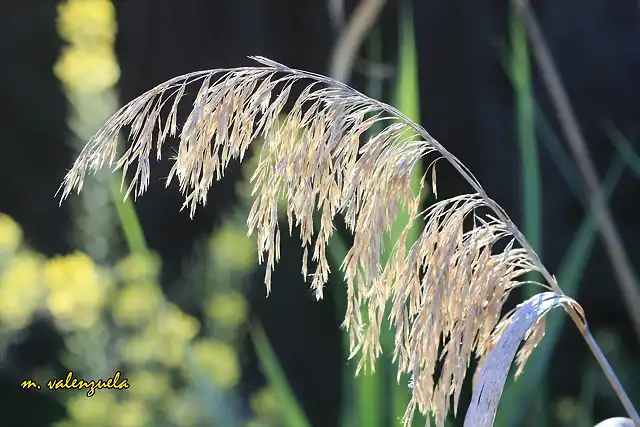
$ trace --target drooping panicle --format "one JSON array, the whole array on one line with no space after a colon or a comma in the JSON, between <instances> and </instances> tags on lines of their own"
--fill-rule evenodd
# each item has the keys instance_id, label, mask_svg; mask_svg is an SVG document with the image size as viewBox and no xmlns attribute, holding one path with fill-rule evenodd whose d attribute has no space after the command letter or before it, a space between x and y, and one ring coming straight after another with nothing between
<instances>
[{"instance_id":1,"label":"drooping panicle","mask_svg":"<svg viewBox=\"0 0 640 427\"><path fill-rule=\"evenodd\" d=\"M345 85L317 74L294 70L264 58L256 58L263 66L195 72L169 80L128 103L103 126L79 155L61 186L62 198L81 188L86 175L107 164L115 169L135 169L127 194L141 195L150 184L150 158L153 147L159 160L170 136L179 139L167 186L176 181L192 217L198 205L205 205L210 187L222 177L231 160L242 160L252 144L261 144L258 164L251 181L255 198L248 219L248 232L256 234L260 262L266 262L265 286L271 291L271 274L280 256L279 207L284 200L290 233L297 226L303 247L302 272L320 299L330 271L326 252L336 216L341 215L354 239L341 267L347 286L347 307L344 324L349 334L352 357L360 354L359 371L381 354L380 334L387 318L395 332L394 358L398 360L398 381L403 373L411 375L413 393L404 421L409 426L415 409L435 413L436 423L441 427L452 403L457 408L462 384L472 357L483 357L499 336L502 307L511 290L522 284L522 274L539 270L549 281L551 277L508 217L494 201L488 198L472 174L428 133L390 106L367 97ZM438 201L424 212L420 212L420 195L413 194L411 175L416 164L426 157L444 158L468 181L475 192ZM381 261L382 242L401 208L410 212L410 220L384 266ZM178 110L187 88L200 84L185 123L178 129ZM408 231L419 216L424 216L426 226L416 242L407 248ZM117 157L118 137L125 126L130 126L128 149ZM435 159L423 177L436 193ZM525 344L519 359L524 363L533 345ZM534 344L541 336L542 326L531 337ZM371 136L370 131L376 123L383 130ZM436 365L440 359L443 367L435 379ZM314 229L314 215L319 215L319 226ZM316 270L309 274L310 256Z\"/></svg>"}]
</instances>

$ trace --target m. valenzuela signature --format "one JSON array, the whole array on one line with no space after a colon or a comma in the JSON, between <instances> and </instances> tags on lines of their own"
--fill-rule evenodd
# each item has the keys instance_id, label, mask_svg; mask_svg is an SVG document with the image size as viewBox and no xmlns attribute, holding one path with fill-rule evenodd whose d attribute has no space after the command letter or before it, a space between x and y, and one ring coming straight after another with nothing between
<instances>
[{"instance_id":1,"label":"m. valenzuela signature","mask_svg":"<svg viewBox=\"0 0 640 427\"><path fill-rule=\"evenodd\" d=\"M46 387L50 390L64 390L71 389L82 390L87 389L86 397L92 397L97 389L103 389L124 390L130 388L127 378L121 378L121 372L117 370L112 377L105 380L101 379L88 381L83 379L74 378L73 371L69 371L64 379L52 379L47 382ZM27 379L20 384L23 389L33 389L42 390L41 385L31 379Z\"/></svg>"}]
</instances>

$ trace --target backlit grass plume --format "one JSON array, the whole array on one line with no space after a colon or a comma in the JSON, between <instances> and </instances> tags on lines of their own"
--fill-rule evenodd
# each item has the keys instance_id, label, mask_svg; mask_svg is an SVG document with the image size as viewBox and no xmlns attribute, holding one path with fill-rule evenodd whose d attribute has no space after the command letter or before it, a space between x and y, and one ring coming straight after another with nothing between
<instances>
[{"instance_id":1,"label":"backlit grass plume","mask_svg":"<svg viewBox=\"0 0 640 427\"><path fill-rule=\"evenodd\" d=\"M310 280L317 299L321 298L330 271L326 251L336 215L342 215L354 241L341 267L348 286L344 325L350 335L351 357L360 355L359 369L369 365L382 353L379 337L386 309L391 307L389 320L395 331L395 358L399 361L398 380L403 372L412 376L412 397L403 422L409 426L415 410L434 413L437 425L442 426L452 403L455 412L466 371L473 356L484 359L501 339L513 316L500 314L510 291L523 284L522 274L538 270L548 283L540 285L554 291L588 341L592 340L577 304L562 294L560 288L505 212L487 195L469 170L423 129L390 106L370 98L341 83L320 75L293 69L259 56L255 58L262 66L197 72L171 79L136 98L115 114L86 145L61 185L63 200L74 190L80 191L86 175L107 164L114 169L136 169L126 195L144 193L150 181L150 158L154 147L159 160L166 137L178 135L180 140L166 186L176 179L185 198L184 205L193 216L198 204L206 204L208 189L221 177L232 158L242 160L251 143L260 137L264 142L252 181L256 198L248 218L249 233L256 233L261 263L266 258L266 288L271 290L271 273L280 256L279 200L286 199L289 233L298 226L303 246L302 275ZM473 193L440 200L421 213L411 186L411 169L427 155L434 159L423 180L430 179L433 192L437 194L435 161L444 158L470 183ZM389 230L399 209L407 209L411 218L385 265L380 265L383 236ZM178 106L190 83L201 83L190 113L180 131L177 122ZM518 363L522 365L544 333L541 314L520 351ZM406 239L410 227L420 214L427 224L418 240L407 250ZM128 150L119 157L116 151L118 136L124 126L130 126ZM383 130L365 141L362 135L376 123L383 123ZM299 96L291 96L292 85L306 83ZM321 215L319 230L314 230L313 215ZM491 422L496 411L493 407L485 418ZM436 376L436 363L442 366Z\"/></svg>"}]
</instances>

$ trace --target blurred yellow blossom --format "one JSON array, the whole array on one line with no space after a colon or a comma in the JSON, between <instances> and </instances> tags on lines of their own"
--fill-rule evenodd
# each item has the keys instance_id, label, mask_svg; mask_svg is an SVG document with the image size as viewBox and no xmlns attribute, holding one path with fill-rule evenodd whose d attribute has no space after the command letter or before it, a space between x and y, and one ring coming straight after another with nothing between
<instances>
[{"instance_id":1,"label":"blurred yellow blossom","mask_svg":"<svg viewBox=\"0 0 640 427\"><path fill-rule=\"evenodd\" d=\"M157 361L169 367L176 367L183 361L185 347L188 341L194 338L199 330L199 324L197 320L183 312L175 304L164 304L164 308L158 311L142 334L133 336L124 344L124 357L131 363L141 364L153 361Z\"/></svg>"},{"instance_id":2,"label":"blurred yellow blossom","mask_svg":"<svg viewBox=\"0 0 640 427\"><path fill-rule=\"evenodd\" d=\"M254 148L252 153L248 153L247 158L241 165L242 179L237 182L235 188L236 193L240 199L249 200L254 200L256 196L252 194L254 187L254 183L251 182L251 179L257 169L260 159L261 152L264 145L264 140L260 139L253 144ZM286 193L280 191L277 195L278 218L283 219L286 215L288 205ZM281 114L281 118L284 120L285 116Z\"/></svg>"},{"instance_id":3,"label":"blurred yellow blossom","mask_svg":"<svg viewBox=\"0 0 640 427\"><path fill-rule=\"evenodd\" d=\"M218 340L206 338L198 341L193 345L194 356L199 368L208 376L212 383L223 389L229 389L235 387L239 381L240 373L240 366L234 349L226 343Z\"/></svg>"},{"instance_id":4,"label":"blurred yellow blossom","mask_svg":"<svg viewBox=\"0 0 640 427\"><path fill-rule=\"evenodd\" d=\"M115 85L120 77L120 71L114 51L110 48L100 48L82 49L65 47L60 58L54 67L54 72L56 76L66 86L68 91L75 93L84 92L99 92Z\"/></svg>"},{"instance_id":5,"label":"blurred yellow blossom","mask_svg":"<svg viewBox=\"0 0 640 427\"><path fill-rule=\"evenodd\" d=\"M262 420L256 419L250 419L245 423L245 427L270 427L270 424L269 424Z\"/></svg>"},{"instance_id":6,"label":"blurred yellow blossom","mask_svg":"<svg viewBox=\"0 0 640 427\"><path fill-rule=\"evenodd\" d=\"M250 269L257 264L257 251L254 239L246 235L246 228L240 225L236 226L226 226L221 228L216 232L212 236L209 243L214 263L218 266L235 271L245 271Z\"/></svg>"},{"instance_id":7,"label":"blurred yellow blossom","mask_svg":"<svg viewBox=\"0 0 640 427\"><path fill-rule=\"evenodd\" d=\"M250 180L256 170L260 159L259 148L256 155L256 149L253 149L253 153L247 153L248 157L241 164L241 171L243 179L238 181L235 187L236 192L241 199L251 199L254 186Z\"/></svg>"},{"instance_id":8,"label":"blurred yellow blossom","mask_svg":"<svg viewBox=\"0 0 640 427\"><path fill-rule=\"evenodd\" d=\"M111 305L112 314L115 321L122 326L130 326L137 325L151 318L156 314L164 299L162 292L158 284L150 282L138 282L134 284L128 285L121 289L114 298Z\"/></svg>"},{"instance_id":9,"label":"blurred yellow blossom","mask_svg":"<svg viewBox=\"0 0 640 427\"><path fill-rule=\"evenodd\" d=\"M150 418L150 409L142 402L130 399L128 399L119 404L114 412L109 416L114 422L109 426L118 427L140 427L146 424Z\"/></svg>"},{"instance_id":10,"label":"blurred yellow blossom","mask_svg":"<svg viewBox=\"0 0 640 427\"><path fill-rule=\"evenodd\" d=\"M137 400L129 399L118 401L113 391L102 390L90 398L83 395L73 396L67 401L67 408L70 419L58 424L57 427L79 425L79 426L106 427L139 427L144 425L150 420L150 410L145 403Z\"/></svg>"},{"instance_id":11,"label":"blurred yellow blossom","mask_svg":"<svg viewBox=\"0 0 640 427\"><path fill-rule=\"evenodd\" d=\"M148 370L139 370L128 375L129 384L135 384L135 387L130 388L128 392L134 397L149 401L158 399L165 395L170 389L170 379L168 376L166 371L157 371L153 372Z\"/></svg>"},{"instance_id":12,"label":"blurred yellow blossom","mask_svg":"<svg viewBox=\"0 0 640 427\"><path fill-rule=\"evenodd\" d=\"M184 359L185 343L180 340L172 339L168 339L164 336L160 334L149 334L148 331L143 335L136 335L127 340L123 349L123 357L128 363L141 365L153 362L157 362L167 367L176 367L180 365Z\"/></svg>"},{"instance_id":13,"label":"blurred yellow blossom","mask_svg":"<svg viewBox=\"0 0 640 427\"><path fill-rule=\"evenodd\" d=\"M564 424L573 424L578 414L583 410L580 406L580 402L573 397L565 396L556 401L555 405L555 409L556 417Z\"/></svg>"},{"instance_id":14,"label":"blurred yellow blossom","mask_svg":"<svg viewBox=\"0 0 640 427\"><path fill-rule=\"evenodd\" d=\"M116 267L121 279L126 282L134 282L144 280L154 280L158 278L160 271L160 259L156 254L148 253L143 254L139 253L134 253L121 260Z\"/></svg>"},{"instance_id":15,"label":"blurred yellow blossom","mask_svg":"<svg viewBox=\"0 0 640 427\"><path fill-rule=\"evenodd\" d=\"M192 398L183 392L179 392L168 395L162 407L168 418L172 423L181 427L197 426L200 416L199 409L193 398Z\"/></svg>"},{"instance_id":16,"label":"blurred yellow blossom","mask_svg":"<svg viewBox=\"0 0 640 427\"><path fill-rule=\"evenodd\" d=\"M91 398L87 398L85 393L71 394L67 404L67 411L71 419L84 426L101 427L111 427L111 421L114 413L116 413L117 405L115 393L121 393L120 391L110 390L100 390L100 392L94 394Z\"/></svg>"},{"instance_id":17,"label":"blurred yellow blossom","mask_svg":"<svg viewBox=\"0 0 640 427\"><path fill-rule=\"evenodd\" d=\"M70 44L64 47L61 55L54 67L54 73L63 83L69 92L75 93L86 92L99 92L114 86L120 77L120 70L114 48L114 44L117 27L115 16L115 9L110 0L68 0L59 6L58 13L58 29L61 37Z\"/></svg>"},{"instance_id":18,"label":"blurred yellow blossom","mask_svg":"<svg viewBox=\"0 0 640 427\"><path fill-rule=\"evenodd\" d=\"M183 360L184 356L184 352L187 342L194 338L199 331L200 327L199 323L196 319L180 310L175 304L169 304L167 309L158 317L158 321L155 326L156 330L163 339L162 357L161 362L168 366L178 366Z\"/></svg>"},{"instance_id":19,"label":"blurred yellow blossom","mask_svg":"<svg viewBox=\"0 0 640 427\"><path fill-rule=\"evenodd\" d=\"M115 18L115 8L113 4L110 0L68 0L58 6L58 32L64 40L70 43L80 45L109 44L114 44L117 30L117 22Z\"/></svg>"},{"instance_id":20,"label":"blurred yellow blossom","mask_svg":"<svg viewBox=\"0 0 640 427\"><path fill-rule=\"evenodd\" d=\"M144 364L148 362L156 360L161 354L162 348L161 337L146 334L138 335L138 334L129 338L123 345L123 359L130 364Z\"/></svg>"},{"instance_id":21,"label":"blurred yellow blossom","mask_svg":"<svg viewBox=\"0 0 640 427\"><path fill-rule=\"evenodd\" d=\"M47 301L47 307L58 323L66 326L71 325L83 329L89 328L96 322L105 303L107 289L110 284L105 272L101 271L86 254L77 252L70 255L56 257L46 262L44 268L44 277L49 290L49 295Z\"/></svg>"},{"instance_id":22,"label":"blurred yellow blossom","mask_svg":"<svg viewBox=\"0 0 640 427\"><path fill-rule=\"evenodd\" d=\"M281 415L280 408L276 397L272 390L268 387L266 387L259 390L250 397L250 406L255 415L259 418L271 422L275 422L279 420Z\"/></svg>"},{"instance_id":23,"label":"blurred yellow blossom","mask_svg":"<svg viewBox=\"0 0 640 427\"><path fill-rule=\"evenodd\" d=\"M15 251L20 246L22 239L22 231L19 225L8 215L0 213L0 253L7 253Z\"/></svg>"},{"instance_id":24,"label":"blurred yellow blossom","mask_svg":"<svg viewBox=\"0 0 640 427\"><path fill-rule=\"evenodd\" d=\"M229 292L217 293L213 295L207 304L206 309L206 313L215 323L218 326L226 327L231 329L236 328L247 318L248 306L246 299L241 293L233 291L227 291Z\"/></svg>"},{"instance_id":25,"label":"blurred yellow blossom","mask_svg":"<svg viewBox=\"0 0 640 427\"><path fill-rule=\"evenodd\" d=\"M0 324L16 330L27 326L33 313L41 304L45 294L45 290L41 283L41 260L34 254L22 252L13 257L7 267L0 277Z\"/></svg>"},{"instance_id":26,"label":"blurred yellow blossom","mask_svg":"<svg viewBox=\"0 0 640 427\"><path fill-rule=\"evenodd\" d=\"M156 326L161 333L168 338L183 340L185 342L195 337L199 331L199 322L193 317L185 313L176 305L170 302L165 310L158 316Z\"/></svg>"},{"instance_id":27,"label":"blurred yellow blossom","mask_svg":"<svg viewBox=\"0 0 640 427\"><path fill-rule=\"evenodd\" d=\"M171 367L176 367L182 364L185 355L186 343L179 340L173 339L167 339L162 346L159 360L164 366Z\"/></svg>"}]
</instances>

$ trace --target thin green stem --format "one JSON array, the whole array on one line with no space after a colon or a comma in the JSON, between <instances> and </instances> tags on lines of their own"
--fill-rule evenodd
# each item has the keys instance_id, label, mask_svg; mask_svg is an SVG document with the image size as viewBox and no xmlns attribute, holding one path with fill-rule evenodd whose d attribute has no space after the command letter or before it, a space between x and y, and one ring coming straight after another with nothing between
<instances>
[{"instance_id":1,"label":"thin green stem","mask_svg":"<svg viewBox=\"0 0 640 427\"><path fill-rule=\"evenodd\" d=\"M116 210L123 232L128 247L131 253L146 253L148 249L145 237L138 217L132 202L130 199L123 200L119 183L121 179L112 179L110 183L110 188Z\"/></svg>"}]
</instances>

